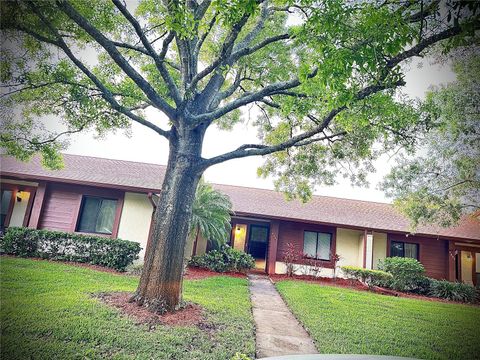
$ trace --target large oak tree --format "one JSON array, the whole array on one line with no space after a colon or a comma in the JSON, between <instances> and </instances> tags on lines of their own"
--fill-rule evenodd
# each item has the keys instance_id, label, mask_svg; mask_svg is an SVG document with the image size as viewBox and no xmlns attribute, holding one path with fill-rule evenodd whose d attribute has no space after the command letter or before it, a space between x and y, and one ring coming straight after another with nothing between
<instances>
[{"instance_id":1,"label":"large oak tree","mask_svg":"<svg viewBox=\"0 0 480 360\"><path fill-rule=\"evenodd\" d=\"M266 161L259 173L275 176L277 188L306 198L313 184L331 183L338 172L351 173L360 182L377 154L397 147L412 146L415 132L425 125L412 104L394 91L405 84L401 64L441 42L451 47L474 35L478 25L476 2L389 0L374 1L312 0L142 0L138 2L74 0L18 1L1 1L2 56L1 71L4 91L2 95L2 146L11 154L24 159L39 151L48 165L58 166L56 155L61 146L61 135L93 128L100 133L136 122L149 128L169 143L169 157L151 241L146 251L144 270L135 297L136 301L154 311L173 310L180 304L184 250L197 183L206 168L228 160L252 156L266 156ZM227 130L243 119L242 110L250 106L258 107L258 115L253 125L258 129L260 142L243 146L207 159L201 155L206 130L213 125ZM61 119L68 128L55 134L47 128L42 133L39 119L53 116ZM168 120L168 127L145 113L148 108L158 109ZM97 55L95 61L85 58L93 50Z\"/></svg>"}]
</instances>

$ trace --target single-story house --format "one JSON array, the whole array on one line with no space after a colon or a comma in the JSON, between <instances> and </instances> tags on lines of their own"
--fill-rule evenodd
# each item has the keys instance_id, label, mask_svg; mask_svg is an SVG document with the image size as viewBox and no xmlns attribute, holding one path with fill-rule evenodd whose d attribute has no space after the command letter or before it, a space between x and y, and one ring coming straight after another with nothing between
<instances>
[{"instance_id":1,"label":"single-story house","mask_svg":"<svg viewBox=\"0 0 480 360\"><path fill-rule=\"evenodd\" d=\"M285 272L284 256L288 246L293 246L300 253L307 254L309 259L298 260L299 264L310 264L312 259L321 259L321 274L328 276L333 274L333 255L339 254L338 266L347 265L376 268L379 261L389 256L416 257L425 267L427 275L435 278L461 281L472 284L480 284L480 217L466 217L457 227L443 228L432 226L420 226L414 235L409 232L409 221L388 204L323 196L315 196L305 204L298 201L286 201L283 194L268 190L219 184L214 187L229 196L233 204L232 228L230 246L249 253L256 259L257 266L269 274ZM166 166L135 162L64 154L65 168L54 172L43 168L37 156L28 164L2 155L0 164L1 192L1 227L18 226L93 234L136 241L145 248L150 232L154 205L160 191ZM194 248L197 255L208 250L208 242L201 238ZM309 267L300 265L296 271L302 271ZM191 253L193 248L191 243L186 253Z\"/></svg>"}]
</instances>

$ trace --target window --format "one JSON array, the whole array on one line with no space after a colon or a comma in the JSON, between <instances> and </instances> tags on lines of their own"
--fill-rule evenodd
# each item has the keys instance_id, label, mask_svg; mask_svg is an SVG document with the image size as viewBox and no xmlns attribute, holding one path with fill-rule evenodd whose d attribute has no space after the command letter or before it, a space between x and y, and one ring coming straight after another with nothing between
<instances>
[{"instance_id":1,"label":"window","mask_svg":"<svg viewBox=\"0 0 480 360\"><path fill-rule=\"evenodd\" d=\"M390 255L392 257L404 257L413 258L418 260L418 244L413 243L409 243L393 241L391 242Z\"/></svg>"},{"instance_id":2,"label":"window","mask_svg":"<svg viewBox=\"0 0 480 360\"><path fill-rule=\"evenodd\" d=\"M108 199L97 197L83 196L77 229L77 231L91 233L112 234L116 211L117 200L113 199Z\"/></svg>"},{"instance_id":3,"label":"window","mask_svg":"<svg viewBox=\"0 0 480 360\"><path fill-rule=\"evenodd\" d=\"M324 260L330 260L331 244L331 240L332 234L328 233L305 231L304 234L304 254L310 257L319 259Z\"/></svg>"},{"instance_id":4,"label":"window","mask_svg":"<svg viewBox=\"0 0 480 360\"><path fill-rule=\"evenodd\" d=\"M13 192L10 190L2 190L1 193L1 199L0 220L0 231L3 231L5 227L7 218L10 210Z\"/></svg>"}]
</instances>

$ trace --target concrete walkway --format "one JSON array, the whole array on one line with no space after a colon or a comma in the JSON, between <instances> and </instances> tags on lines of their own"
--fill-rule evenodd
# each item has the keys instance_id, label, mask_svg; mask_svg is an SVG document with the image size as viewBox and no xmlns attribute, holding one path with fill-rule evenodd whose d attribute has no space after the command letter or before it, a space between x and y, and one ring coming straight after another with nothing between
<instances>
[{"instance_id":1,"label":"concrete walkway","mask_svg":"<svg viewBox=\"0 0 480 360\"><path fill-rule=\"evenodd\" d=\"M257 358L286 355L301 354L317 354L317 351L312 340L287 307L268 277L263 275L250 274L248 277L250 282L251 299L253 308L253 315L256 326L256 354Z\"/></svg>"}]
</instances>

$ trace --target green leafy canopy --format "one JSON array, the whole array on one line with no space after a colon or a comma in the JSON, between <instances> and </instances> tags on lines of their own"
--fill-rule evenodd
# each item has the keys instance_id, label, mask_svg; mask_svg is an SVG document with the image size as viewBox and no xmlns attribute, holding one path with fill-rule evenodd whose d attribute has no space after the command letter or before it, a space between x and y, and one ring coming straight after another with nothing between
<instances>
[{"instance_id":1,"label":"green leafy canopy","mask_svg":"<svg viewBox=\"0 0 480 360\"><path fill-rule=\"evenodd\" d=\"M421 146L417 149L416 156L405 156L400 158L397 164L383 182L382 187L394 199L396 206L411 219L414 228L423 223L437 223L446 227L457 223L463 215L475 213L480 209L480 116L479 108L480 100L480 59L477 46L465 53L456 56L453 66L457 81L430 91L421 110L431 119L432 129L424 138Z\"/></svg>"},{"instance_id":2,"label":"green leafy canopy","mask_svg":"<svg viewBox=\"0 0 480 360\"><path fill-rule=\"evenodd\" d=\"M199 134L199 140L189 155L200 174L209 167L227 160L251 156L265 156L265 163L259 170L259 176L275 176L277 188L306 200L315 185L333 184L338 175L349 176L354 183L365 183L365 174L373 170L372 163L380 154L400 148L414 149L417 134L430 126L417 103L400 95L397 89L405 84L402 62L426 53L434 45L441 44L446 51L474 38L479 27L477 2L438 1L248 0L208 0L170 1L144 0L124 3L120 0L50 0L40 2L14 0L0 2L2 42L0 61L2 126L0 144L8 154L25 160L40 152L47 166L57 168L62 166L58 153L66 146L64 135L90 130L100 135L119 129L128 129L132 122L144 125L175 145L191 142ZM212 125L229 131L236 123L249 121L245 109L254 109L252 125L258 131L259 141L210 158L201 156L203 134Z\"/></svg>"}]
</instances>

